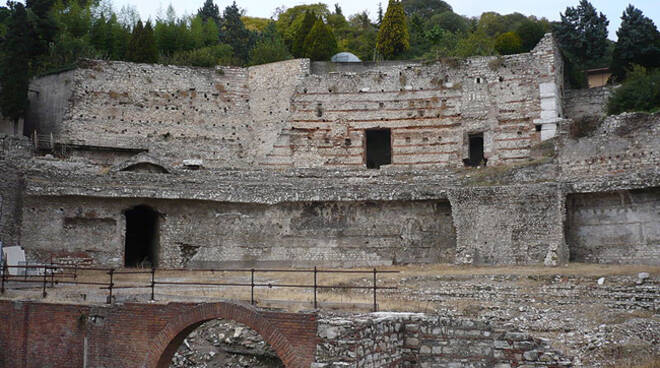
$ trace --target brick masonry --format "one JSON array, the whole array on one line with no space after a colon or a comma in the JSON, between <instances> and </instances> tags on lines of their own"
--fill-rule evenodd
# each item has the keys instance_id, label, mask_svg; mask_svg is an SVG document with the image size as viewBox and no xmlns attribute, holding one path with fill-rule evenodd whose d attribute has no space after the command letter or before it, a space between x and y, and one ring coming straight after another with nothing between
<instances>
[{"instance_id":1,"label":"brick masonry","mask_svg":"<svg viewBox=\"0 0 660 368\"><path fill-rule=\"evenodd\" d=\"M172 355L185 336L204 321L220 318L236 321L254 329L270 344L287 367L309 367L313 360L316 347L316 316L312 314L297 314L256 310L250 306L230 303L216 303L194 304L174 303L153 305L147 304L126 304L111 306L73 305L2 301L0 308L0 366L16 368L102 367L125 368L167 368Z\"/></svg>"}]
</instances>

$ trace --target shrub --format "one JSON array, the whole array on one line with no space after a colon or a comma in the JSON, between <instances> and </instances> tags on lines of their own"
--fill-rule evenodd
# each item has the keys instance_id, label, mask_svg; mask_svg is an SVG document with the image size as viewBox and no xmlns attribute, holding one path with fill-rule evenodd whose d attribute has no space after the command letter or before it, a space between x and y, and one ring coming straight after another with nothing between
<instances>
[{"instance_id":1,"label":"shrub","mask_svg":"<svg viewBox=\"0 0 660 368\"><path fill-rule=\"evenodd\" d=\"M619 114L624 112L639 111L651 112L660 111L660 70L649 72L643 67L634 65L632 70L628 72L627 80L622 86L615 90L608 102L607 110L609 115Z\"/></svg>"}]
</instances>

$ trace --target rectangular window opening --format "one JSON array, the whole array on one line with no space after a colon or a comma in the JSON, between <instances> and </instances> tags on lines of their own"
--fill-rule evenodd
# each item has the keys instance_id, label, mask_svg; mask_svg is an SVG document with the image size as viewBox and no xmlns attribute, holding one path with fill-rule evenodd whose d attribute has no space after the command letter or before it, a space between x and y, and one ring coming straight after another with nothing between
<instances>
[{"instance_id":1,"label":"rectangular window opening","mask_svg":"<svg viewBox=\"0 0 660 368\"><path fill-rule=\"evenodd\" d=\"M391 129L379 129L375 130L366 130L366 166L370 169L378 169L383 165L391 164L392 153L391 150Z\"/></svg>"},{"instance_id":2,"label":"rectangular window opening","mask_svg":"<svg viewBox=\"0 0 660 368\"><path fill-rule=\"evenodd\" d=\"M469 158L464 160L465 166L471 167L486 166L487 159L484 156L484 142L483 133L476 134L472 134L468 135Z\"/></svg>"}]
</instances>

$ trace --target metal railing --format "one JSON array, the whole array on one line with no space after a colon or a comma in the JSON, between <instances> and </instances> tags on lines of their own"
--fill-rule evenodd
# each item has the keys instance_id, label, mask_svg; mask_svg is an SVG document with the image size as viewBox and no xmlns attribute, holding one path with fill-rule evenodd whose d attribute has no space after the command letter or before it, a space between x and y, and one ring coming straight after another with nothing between
<instances>
[{"instance_id":1,"label":"metal railing","mask_svg":"<svg viewBox=\"0 0 660 368\"><path fill-rule=\"evenodd\" d=\"M53 288L57 285L79 285L97 287L107 291L106 304L112 304L114 300L112 293L122 289L150 289L150 301L155 301L157 287L178 286L233 287L250 287L250 303L256 306L255 289L262 288L300 288L313 290L313 303L314 309L319 309L318 292L325 289L370 290L373 298L373 311L378 311L377 290L394 290L398 287L378 286L378 274L385 274L398 273L398 271L379 270L375 268L368 270L344 270L322 269L315 267L311 269L213 269L159 269L155 268L138 270L97 267L92 267L51 263L45 264L6 266L1 271L0 292L4 294L9 282L18 283L38 283L42 290L42 297L47 297L47 287ZM228 282L172 281L165 279L159 279L159 272L166 272L170 273L183 272L238 273L250 274L249 282ZM372 276L371 284L367 286L331 285L323 285L318 282L318 274L363 274ZM264 282L258 282L254 276L259 273L310 273L310 284L295 284ZM107 275L107 281L80 281L79 277L81 271L95 271ZM149 275L148 283L129 281L120 282L115 278L119 275ZM9 269L21 269L25 272L21 275L9 275ZM28 270L36 270L34 275L28 275Z\"/></svg>"}]
</instances>

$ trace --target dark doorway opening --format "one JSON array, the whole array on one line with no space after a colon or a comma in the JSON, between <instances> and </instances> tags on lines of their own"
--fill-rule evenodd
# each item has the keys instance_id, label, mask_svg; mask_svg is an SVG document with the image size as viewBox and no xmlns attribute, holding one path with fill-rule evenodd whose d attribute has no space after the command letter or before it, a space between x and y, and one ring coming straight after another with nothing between
<instances>
[{"instance_id":1,"label":"dark doorway opening","mask_svg":"<svg viewBox=\"0 0 660 368\"><path fill-rule=\"evenodd\" d=\"M376 130L366 130L366 164L368 169L378 169L380 166L390 164L392 155L391 148L391 129L380 129Z\"/></svg>"},{"instance_id":2,"label":"dark doorway opening","mask_svg":"<svg viewBox=\"0 0 660 368\"><path fill-rule=\"evenodd\" d=\"M125 211L126 223L125 246L125 267L156 267L158 259L158 212L147 206L141 205Z\"/></svg>"},{"instance_id":3,"label":"dark doorway opening","mask_svg":"<svg viewBox=\"0 0 660 368\"><path fill-rule=\"evenodd\" d=\"M472 134L468 135L469 158L464 160L465 166L474 167L482 166L486 166L487 159L484 156L484 142L483 133L479 133L477 134Z\"/></svg>"}]
</instances>

